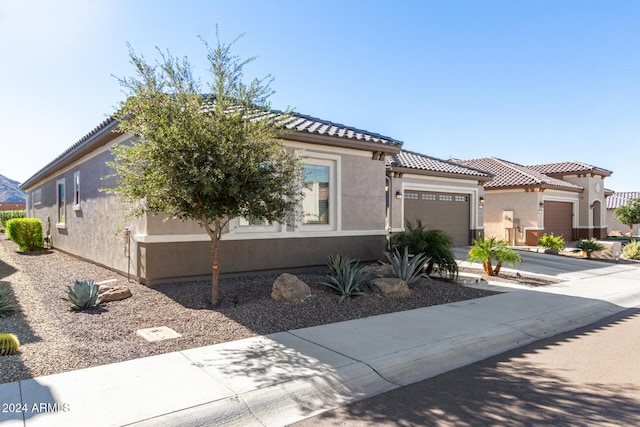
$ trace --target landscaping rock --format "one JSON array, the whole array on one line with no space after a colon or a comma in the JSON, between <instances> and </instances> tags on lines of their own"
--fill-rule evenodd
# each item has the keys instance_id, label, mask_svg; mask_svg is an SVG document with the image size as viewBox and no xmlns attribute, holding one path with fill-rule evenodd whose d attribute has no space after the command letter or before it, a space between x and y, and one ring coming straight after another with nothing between
<instances>
[{"instance_id":1,"label":"landscaping rock","mask_svg":"<svg viewBox=\"0 0 640 427\"><path fill-rule=\"evenodd\" d=\"M99 294L101 298L102 303L120 300L133 296L129 288L125 286L115 286L104 284L99 284Z\"/></svg>"},{"instance_id":2,"label":"landscaping rock","mask_svg":"<svg viewBox=\"0 0 640 427\"><path fill-rule=\"evenodd\" d=\"M375 293L385 298L402 298L410 296L410 290L407 284L404 280L397 278L378 278L370 281L370 286Z\"/></svg>"},{"instance_id":3,"label":"landscaping rock","mask_svg":"<svg viewBox=\"0 0 640 427\"><path fill-rule=\"evenodd\" d=\"M311 290L309 286L294 275L286 273L284 273L277 278L274 282L271 295L272 299L279 301L292 302L296 302L301 301L311 296Z\"/></svg>"},{"instance_id":4,"label":"landscaping rock","mask_svg":"<svg viewBox=\"0 0 640 427\"><path fill-rule=\"evenodd\" d=\"M379 278L390 277L394 275L392 268L390 264L373 264L364 266L362 270L368 274L372 277Z\"/></svg>"}]
</instances>

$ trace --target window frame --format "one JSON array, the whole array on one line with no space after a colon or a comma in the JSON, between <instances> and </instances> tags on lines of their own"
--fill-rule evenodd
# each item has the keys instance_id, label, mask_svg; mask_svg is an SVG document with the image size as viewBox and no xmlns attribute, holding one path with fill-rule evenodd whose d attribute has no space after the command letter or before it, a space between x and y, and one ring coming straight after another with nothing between
<instances>
[{"instance_id":1,"label":"window frame","mask_svg":"<svg viewBox=\"0 0 640 427\"><path fill-rule=\"evenodd\" d=\"M329 219L328 224L304 224L302 220L304 213L302 199L298 204L298 213L296 221L296 227L302 231L333 231L340 230L341 195L340 178L341 156L315 152L309 152L305 151L299 153L302 159L303 165L316 166L329 166L329 180L328 213ZM304 182L300 182L301 190Z\"/></svg>"},{"instance_id":2,"label":"window frame","mask_svg":"<svg viewBox=\"0 0 640 427\"><path fill-rule=\"evenodd\" d=\"M73 195L74 193L73 210L75 211L80 210L80 171L75 171L73 177Z\"/></svg>"},{"instance_id":3,"label":"window frame","mask_svg":"<svg viewBox=\"0 0 640 427\"><path fill-rule=\"evenodd\" d=\"M56 225L58 228L62 228L66 227L66 188L65 177L56 181L56 218L57 220ZM62 195L61 192L61 188L62 190Z\"/></svg>"}]
</instances>

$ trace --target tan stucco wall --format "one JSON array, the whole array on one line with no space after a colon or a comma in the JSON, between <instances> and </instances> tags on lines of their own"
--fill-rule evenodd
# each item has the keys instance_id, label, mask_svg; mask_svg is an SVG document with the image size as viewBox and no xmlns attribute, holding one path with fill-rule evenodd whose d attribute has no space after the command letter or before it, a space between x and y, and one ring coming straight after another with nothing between
<instances>
[{"instance_id":1,"label":"tan stucco wall","mask_svg":"<svg viewBox=\"0 0 640 427\"><path fill-rule=\"evenodd\" d=\"M522 189L516 189L512 190L485 190L485 199L484 218L485 236L490 237L494 237L507 240L510 244L520 245L524 244L527 230L536 230L541 228L542 216L538 211L540 202L542 198L542 194L537 191L526 191ZM502 214L506 211L513 211L513 228L509 229L505 228L505 220Z\"/></svg>"},{"instance_id":2,"label":"tan stucco wall","mask_svg":"<svg viewBox=\"0 0 640 427\"><path fill-rule=\"evenodd\" d=\"M584 192L579 194L578 199L579 200L577 214L578 219L576 229L589 230L596 228L606 229L607 225L606 204L604 192L605 186L604 177L597 175L593 176L589 175L567 175L562 178L564 180L584 188ZM598 215L594 216L592 206L596 202L600 202L600 224L594 224L594 218L598 219Z\"/></svg>"},{"instance_id":3,"label":"tan stucco wall","mask_svg":"<svg viewBox=\"0 0 640 427\"><path fill-rule=\"evenodd\" d=\"M109 185L109 181L102 179L111 172L104 162L112 158L109 152L104 152L86 161L74 164L48 181L29 190L29 204L28 215L41 219L43 223L43 234L50 232L53 247L124 273L129 270L136 275L137 265L133 256L129 265L124 251L126 235L124 230L128 227L131 231L131 254L135 253L133 234L144 232L145 226L145 218L126 220L124 208L117 197L98 190ZM65 183L65 224L57 224L57 182L62 179ZM80 204L74 208L73 177L76 172L80 172ZM35 206L31 206L30 192L40 189L41 193L41 203Z\"/></svg>"}]
</instances>

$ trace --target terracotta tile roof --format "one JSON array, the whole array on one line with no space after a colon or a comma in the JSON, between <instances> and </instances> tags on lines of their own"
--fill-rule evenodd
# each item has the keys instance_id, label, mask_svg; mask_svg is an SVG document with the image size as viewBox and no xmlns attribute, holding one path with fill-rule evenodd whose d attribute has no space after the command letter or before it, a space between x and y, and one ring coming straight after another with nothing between
<instances>
[{"instance_id":1,"label":"terracotta tile roof","mask_svg":"<svg viewBox=\"0 0 640 427\"><path fill-rule=\"evenodd\" d=\"M554 178L548 176L524 166L497 158L491 157L466 160L451 160L457 163L474 168L488 171L494 175L494 179L485 184L485 188L491 189L504 188L535 187L554 188L571 191L583 191L582 187Z\"/></svg>"},{"instance_id":2,"label":"terracotta tile roof","mask_svg":"<svg viewBox=\"0 0 640 427\"><path fill-rule=\"evenodd\" d=\"M571 161L567 162L551 163L545 164L531 165L526 167L547 175L562 175L576 173L592 173L605 176L609 176L613 173L608 170L584 163L575 161Z\"/></svg>"},{"instance_id":3,"label":"terracotta tile roof","mask_svg":"<svg viewBox=\"0 0 640 427\"><path fill-rule=\"evenodd\" d=\"M387 155L386 162L387 169L400 168L414 169L427 172L436 172L441 173L466 175L478 178L490 179L493 175L485 171L462 165L452 162L405 150L401 150L399 154Z\"/></svg>"},{"instance_id":4,"label":"terracotta tile roof","mask_svg":"<svg viewBox=\"0 0 640 427\"><path fill-rule=\"evenodd\" d=\"M626 205L629 200L633 199L640 198L640 192L620 192L618 193L614 193L606 198L606 209L615 209L622 206Z\"/></svg>"}]
</instances>

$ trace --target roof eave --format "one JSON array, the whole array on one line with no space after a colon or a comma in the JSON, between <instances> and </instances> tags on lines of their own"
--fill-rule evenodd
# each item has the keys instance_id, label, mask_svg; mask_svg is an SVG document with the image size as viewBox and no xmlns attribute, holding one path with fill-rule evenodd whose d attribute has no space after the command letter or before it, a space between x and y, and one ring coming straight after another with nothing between
<instances>
[{"instance_id":1,"label":"roof eave","mask_svg":"<svg viewBox=\"0 0 640 427\"><path fill-rule=\"evenodd\" d=\"M281 136L282 139L291 141L325 145L374 152L384 153L383 157L389 154L396 154L400 152L402 144L400 142L386 143L371 141L362 141L341 137L325 135L319 135L303 131L295 131Z\"/></svg>"}]
</instances>

